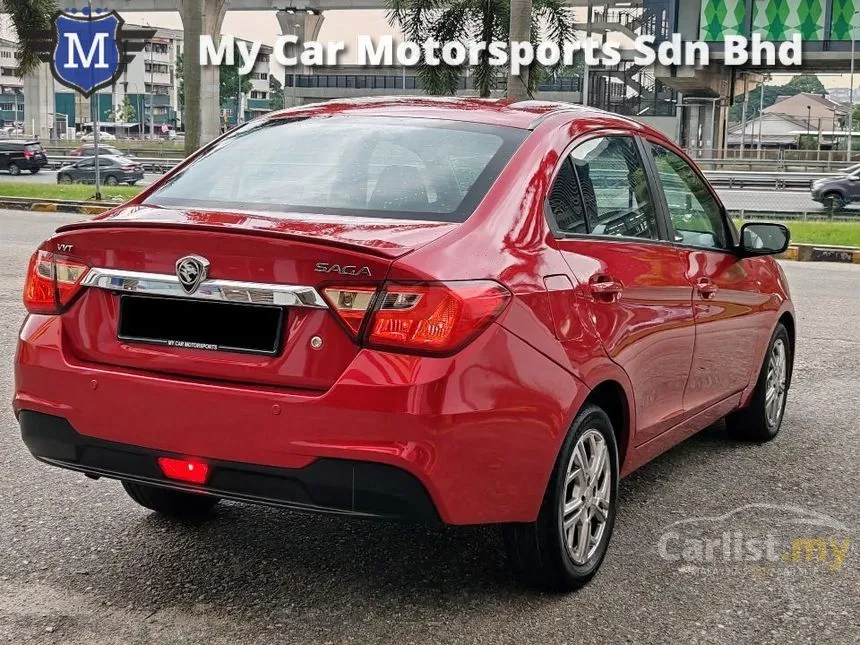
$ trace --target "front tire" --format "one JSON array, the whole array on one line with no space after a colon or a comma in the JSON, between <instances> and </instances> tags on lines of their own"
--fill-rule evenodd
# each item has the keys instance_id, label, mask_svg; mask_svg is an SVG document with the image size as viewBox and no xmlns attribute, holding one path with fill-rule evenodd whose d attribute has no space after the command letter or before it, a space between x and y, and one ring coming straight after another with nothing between
<instances>
[{"instance_id":1,"label":"front tire","mask_svg":"<svg viewBox=\"0 0 860 645\"><path fill-rule=\"evenodd\" d=\"M770 441L777 436L782 423L793 366L793 350L787 328L780 322L772 335L750 404L745 408L729 415L726 420L728 432L737 440L760 442Z\"/></svg>"},{"instance_id":2,"label":"front tire","mask_svg":"<svg viewBox=\"0 0 860 645\"><path fill-rule=\"evenodd\" d=\"M13 163L11 163L8 168L9 172L12 176L17 176L21 174L21 172L20 168L17 164Z\"/></svg>"},{"instance_id":3,"label":"front tire","mask_svg":"<svg viewBox=\"0 0 860 645\"><path fill-rule=\"evenodd\" d=\"M105 180L105 184L108 186L116 186L120 183L117 177L113 175L108 175Z\"/></svg>"},{"instance_id":4,"label":"front tire","mask_svg":"<svg viewBox=\"0 0 860 645\"><path fill-rule=\"evenodd\" d=\"M176 491L158 487L123 481L122 485L129 496L136 502L142 506L163 515L178 519L192 520L205 518L219 501L219 498L210 496Z\"/></svg>"},{"instance_id":5,"label":"front tire","mask_svg":"<svg viewBox=\"0 0 860 645\"><path fill-rule=\"evenodd\" d=\"M510 524L503 529L508 558L517 577L529 586L555 591L570 591L582 587L595 575L603 560L613 530L617 510L618 454L615 436L610 419L602 409L588 404L577 415L561 448L536 523Z\"/></svg>"},{"instance_id":6,"label":"front tire","mask_svg":"<svg viewBox=\"0 0 860 645\"><path fill-rule=\"evenodd\" d=\"M58 183L61 184L69 185L73 183L71 176L63 174L58 176Z\"/></svg>"}]
</instances>

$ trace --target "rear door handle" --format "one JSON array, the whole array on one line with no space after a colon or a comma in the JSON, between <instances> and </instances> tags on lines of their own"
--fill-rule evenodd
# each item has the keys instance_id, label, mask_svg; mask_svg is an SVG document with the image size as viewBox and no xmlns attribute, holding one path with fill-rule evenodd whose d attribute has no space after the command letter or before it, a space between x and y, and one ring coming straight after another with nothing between
<instances>
[{"instance_id":1,"label":"rear door handle","mask_svg":"<svg viewBox=\"0 0 860 645\"><path fill-rule=\"evenodd\" d=\"M712 299L716 294L719 287L708 278L701 278L697 283L697 289L703 299Z\"/></svg>"},{"instance_id":2,"label":"rear door handle","mask_svg":"<svg viewBox=\"0 0 860 645\"><path fill-rule=\"evenodd\" d=\"M590 283L590 290L592 295L595 300L603 302L615 302L620 299L623 292L623 284L617 279L607 276L596 276Z\"/></svg>"}]
</instances>

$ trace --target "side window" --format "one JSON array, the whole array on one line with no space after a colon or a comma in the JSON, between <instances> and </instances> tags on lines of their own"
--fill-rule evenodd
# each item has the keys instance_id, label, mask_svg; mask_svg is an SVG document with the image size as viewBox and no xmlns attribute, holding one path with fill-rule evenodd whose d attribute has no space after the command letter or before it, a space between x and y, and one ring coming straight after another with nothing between
<instances>
[{"instance_id":1,"label":"side window","mask_svg":"<svg viewBox=\"0 0 860 645\"><path fill-rule=\"evenodd\" d=\"M650 144L660 179L665 193L671 219L675 233L676 241L686 245L719 249L729 249L727 232L722 211L707 185L702 181L689 164L676 154L659 145Z\"/></svg>"},{"instance_id":2,"label":"side window","mask_svg":"<svg viewBox=\"0 0 860 645\"><path fill-rule=\"evenodd\" d=\"M86 160L78 163L77 166L80 169L89 169L94 168L95 164L93 159L88 159Z\"/></svg>"},{"instance_id":3,"label":"side window","mask_svg":"<svg viewBox=\"0 0 860 645\"><path fill-rule=\"evenodd\" d=\"M559 229L564 232L608 236L636 237L656 240L660 238L656 215L643 164L634 139L630 137L614 136L591 139L576 147L565 161L550 192L549 207Z\"/></svg>"}]
</instances>

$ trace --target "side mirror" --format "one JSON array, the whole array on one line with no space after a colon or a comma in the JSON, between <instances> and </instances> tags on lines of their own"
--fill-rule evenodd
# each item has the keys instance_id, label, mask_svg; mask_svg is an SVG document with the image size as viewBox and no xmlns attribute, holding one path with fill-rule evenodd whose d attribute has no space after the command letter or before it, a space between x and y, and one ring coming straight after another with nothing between
<instances>
[{"instance_id":1,"label":"side mirror","mask_svg":"<svg viewBox=\"0 0 860 645\"><path fill-rule=\"evenodd\" d=\"M790 233L788 228L782 224L770 223L746 223L741 227L740 236L741 240L740 249L744 256L757 256L781 254L787 249L790 241Z\"/></svg>"}]
</instances>

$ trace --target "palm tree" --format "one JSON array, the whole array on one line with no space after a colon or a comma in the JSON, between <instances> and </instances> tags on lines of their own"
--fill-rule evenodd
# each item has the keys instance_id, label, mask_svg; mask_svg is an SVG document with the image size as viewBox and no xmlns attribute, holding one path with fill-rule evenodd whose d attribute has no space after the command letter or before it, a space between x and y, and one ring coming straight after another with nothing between
<instances>
[{"instance_id":1,"label":"palm tree","mask_svg":"<svg viewBox=\"0 0 860 645\"><path fill-rule=\"evenodd\" d=\"M532 0L511 0L509 37L510 43L532 41L532 14L533 4ZM509 68L507 80L507 97L515 102L526 99L530 93L530 77L528 69L522 70L519 76L515 76Z\"/></svg>"},{"instance_id":2,"label":"palm tree","mask_svg":"<svg viewBox=\"0 0 860 645\"><path fill-rule=\"evenodd\" d=\"M407 40L418 43L431 39L442 43L457 41L464 43L477 42L507 41L515 35L511 33L512 3L516 8L518 36L522 27L520 23L525 23L525 36L515 39L536 43L541 34L562 48L565 43L575 39L573 16L561 0L537 0L522 2L506 0L389 0L388 21L393 26L400 26ZM418 76L425 91L432 95L451 95L456 92L464 67L442 64L433 66L422 63L418 67ZM484 49L472 71L475 87L481 97L488 97L497 85L496 71L489 63L491 55ZM535 61L523 78L522 95L527 95L535 86L540 65ZM516 84L508 84L508 93L513 98L518 97Z\"/></svg>"},{"instance_id":3,"label":"palm tree","mask_svg":"<svg viewBox=\"0 0 860 645\"><path fill-rule=\"evenodd\" d=\"M50 31L52 27L51 22L53 14L58 10L55 0L1 0L0 5L0 10L9 14L18 36L20 58L19 63L19 68L22 75L33 71L39 64L38 47L44 40L43 34Z\"/></svg>"}]
</instances>

